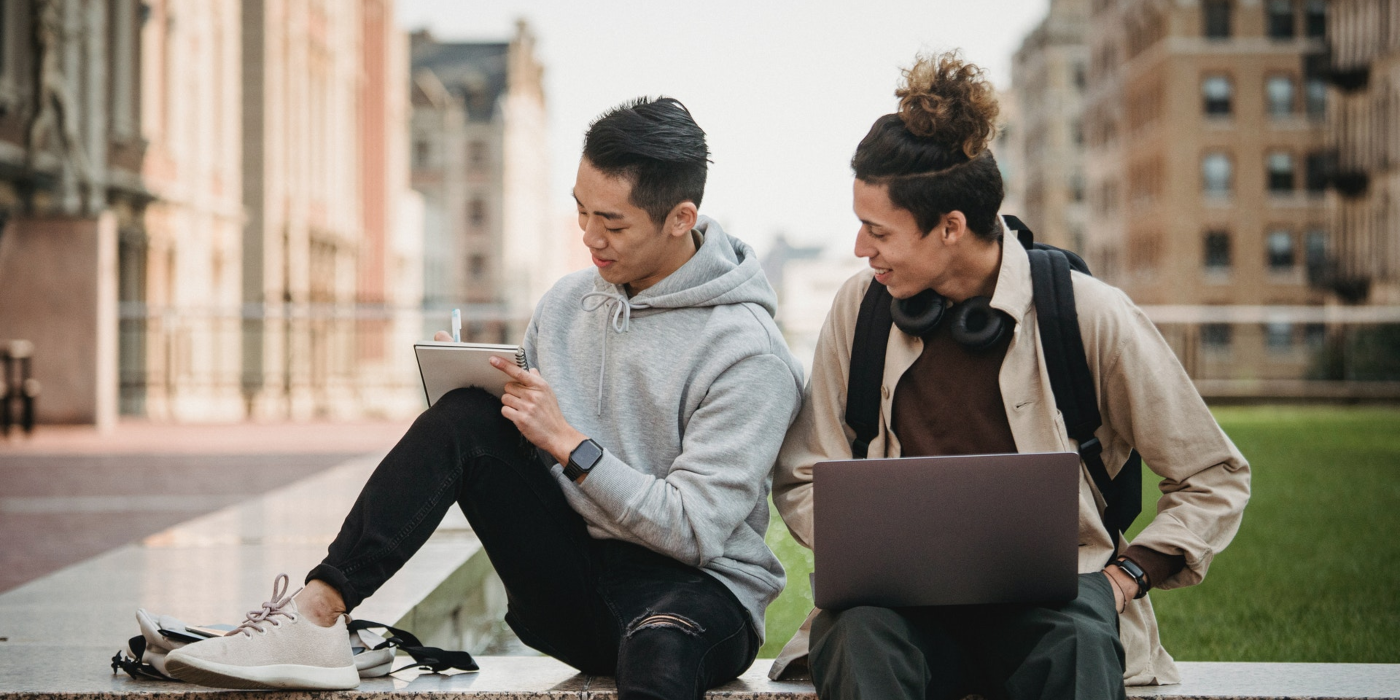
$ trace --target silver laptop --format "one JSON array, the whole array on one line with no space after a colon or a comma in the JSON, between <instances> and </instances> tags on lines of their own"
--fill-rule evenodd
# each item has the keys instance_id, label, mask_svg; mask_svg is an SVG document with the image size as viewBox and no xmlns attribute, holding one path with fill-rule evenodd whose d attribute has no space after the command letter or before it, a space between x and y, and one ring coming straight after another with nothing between
<instances>
[{"instance_id":1,"label":"silver laptop","mask_svg":"<svg viewBox=\"0 0 1400 700\"><path fill-rule=\"evenodd\" d=\"M817 463L814 467L814 597L817 607L836 610L862 605L890 607L1011 603L1062 602L1077 597L1077 569L1079 458L1075 452L854 460Z\"/></svg>"}]
</instances>

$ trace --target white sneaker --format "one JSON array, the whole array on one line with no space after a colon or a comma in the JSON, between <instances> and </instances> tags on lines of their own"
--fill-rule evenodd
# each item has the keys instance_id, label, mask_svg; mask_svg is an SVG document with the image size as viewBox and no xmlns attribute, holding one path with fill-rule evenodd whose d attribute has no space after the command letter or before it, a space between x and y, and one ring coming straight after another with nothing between
<instances>
[{"instance_id":1,"label":"white sneaker","mask_svg":"<svg viewBox=\"0 0 1400 700\"><path fill-rule=\"evenodd\" d=\"M240 626L226 635L193 643L171 652L165 661L169 675L181 680L211 687L243 689L309 689L340 690L357 688L359 677L349 644L345 616L341 615L331 627L320 627L300 614L292 595L286 595L288 576L283 573L276 578L272 599L250 613Z\"/></svg>"}]
</instances>

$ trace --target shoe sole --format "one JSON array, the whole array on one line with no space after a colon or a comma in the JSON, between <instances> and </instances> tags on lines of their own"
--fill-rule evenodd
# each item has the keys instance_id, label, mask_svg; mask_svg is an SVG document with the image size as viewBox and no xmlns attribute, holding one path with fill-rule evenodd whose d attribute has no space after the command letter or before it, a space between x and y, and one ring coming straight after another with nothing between
<instances>
[{"instance_id":1,"label":"shoe sole","mask_svg":"<svg viewBox=\"0 0 1400 700\"><path fill-rule=\"evenodd\" d=\"M169 675L180 680L204 686L234 689L291 689L348 690L358 687L360 678L355 666L337 668L287 664L255 666L236 666L187 657L167 658L167 668Z\"/></svg>"}]
</instances>

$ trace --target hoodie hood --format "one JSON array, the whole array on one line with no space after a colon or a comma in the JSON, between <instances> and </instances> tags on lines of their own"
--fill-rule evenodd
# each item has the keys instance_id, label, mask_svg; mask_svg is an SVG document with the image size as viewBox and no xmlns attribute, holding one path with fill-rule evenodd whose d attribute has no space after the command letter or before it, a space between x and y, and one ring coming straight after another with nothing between
<instances>
[{"instance_id":1,"label":"hoodie hood","mask_svg":"<svg viewBox=\"0 0 1400 700\"><path fill-rule=\"evenodd\" d=\"M745 242L728 236L717 222L707 216L700 216L695 227L702 237L702 242L695 255L677 270L656 284L628 299L624 286L607 283L595 270L595 290L609 295L621 295L634 314L641 315L648 310L717 306L730 304L753 303L763 308L773 318L777 309L777 295L764 275L755 251Z\"/></svg>"}]
</instances>

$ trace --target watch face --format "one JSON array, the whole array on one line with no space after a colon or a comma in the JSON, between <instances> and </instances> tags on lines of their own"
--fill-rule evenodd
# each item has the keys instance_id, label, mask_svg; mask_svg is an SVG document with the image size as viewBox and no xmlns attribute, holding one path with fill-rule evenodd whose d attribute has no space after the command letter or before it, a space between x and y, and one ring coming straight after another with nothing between
<instances>
[{"instance_id":1,"label":"watch face","mask_svg":"<svg viewBox=\"0 0 1400 700\"><path fill-rule=\"evenodd\" d=\"M589 439L581 443L573 452L570 457L570 461L585 471L591 469L601 457L603 453L601 448L593 440Z\"/></svg>"}]
</instances>

